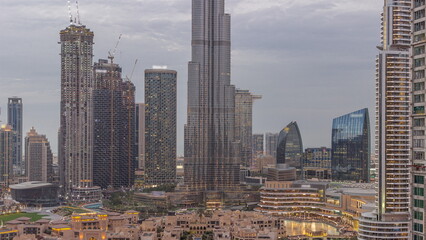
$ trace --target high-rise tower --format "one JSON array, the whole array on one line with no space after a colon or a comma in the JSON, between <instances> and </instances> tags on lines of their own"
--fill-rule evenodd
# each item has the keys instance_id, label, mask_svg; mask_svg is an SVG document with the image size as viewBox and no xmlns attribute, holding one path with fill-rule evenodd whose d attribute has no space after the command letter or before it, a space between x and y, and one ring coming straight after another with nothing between
<instances>
[{"instance_id":1,"label":"high-rise tower","mask_svg":"<svg viewBox=\"0 0 426 240\"><path fill-rule=\"evenodd\" d=\"M131 187L133 183L134 173L136 163L134 143L133 141L134 133L134 94L127 99L128 90L128 85L122 80L121 75L122 70L120 66L112 62L113 57L110 57L111 61L100 59L94 66L94 73L93 106L93 128L94 132L93 155L93 180L94 184L104 189L108 187L120 188L121 187ZM129 135L128 129L133 129ZM133 112L129 115L128 109ZM129 144L132 146L129 150ZM130 162L129 158L133 159Z\"/></svg>"},{"instance_id":2,"label":"high-rise tower","mask_svg":"<svg viewBox=\"0 0 426 240\"><path fill-rule=\"evenodd\" d=\"M25 146L26 152L25 156L26 170L26 174L28 181L32 181L53 182L53 171L52 167L53 161L53 156L51 151L50 144L48 140L45 135L39 135L33 127L27 134L27 136L25 139Z\"/></svg>"},{"instance_id":3,"label":"high-rise tower","mask_svg":"<svg viewBox=\"0 0 426 240\"><path fill-rule=\"evenodd\" d=\"M425 96L426 92L425 87L426 78L425 74L426 66L425 59L426 55L426 38L425 34L426 24L426 4L424 0L413 0L412 17L413 15L412 30L412 68L411 82L412 90L412 139L412 153L411 155L413 159L411 196L412 230L412 239L426 239L426 230L425 217L426 211L424 204L426 201L426 196L424 192L426 188L425 180L426 176L426 147L425 143L426 139L425 128L425 107L426 109Z\"/></svg>"},{"instance_id":4,"label":"high-rise tower","mask_svg":"<svg viewBox=\"0 0 426 240\"><path fill-rule=\"evenodd\" d=\"M235 140L235 87L230 83L231 67L231 48L230 15L224 12L225 0L192 0L192 60L189 64L188 85L188 116L185 128L185 183L190 189L203 191L207 190L220 191L230 189L234 190L239 183L239 160L236 156L239 151L239 145Z\"/></svg>"},{"instance_id":5,"label":"high-rise tower","mask_svg":"<svg viewBox=\"0 0 426 240\"><path fill-rule=\"evenodd\" d=\"M377 211L363 214L360 222L359 239L409 239L410 197L410 119L410 61L409 52L411 41L411 0L385 0L382 18L382 37L381 46L378 47L380 51L376 61L377 70L376 79L376 153L379 162L378 171Z\"/></svg>"},{"instance_id":6,"label":"high-rise tower","mask_svg":"<svg viewBox=\"0 0 426 240\"><path fill-rule=\"evenodd\" d=\"M8 99L8 123L13 129L15 133L13 141L13 147L12 160L13 166L16 170L17 173L22 174L23 167L22 164L22 147L23 129L22 131L23 125L23 107L22 98L13 97Z\"/></svg>"},{"instance_id":7,"label":"high-rise tower","mask_svg":"<svg viewBox=\"0 0 426 240\"><path fill-rule=\"evenodd\" d=\"M61 81L60 136L59 143L61 144L59 162L61 173L64 175L62 185L65 192L73 201L88 201L99 196L97 188L93 188L93 124L92 107L93 73L92 69L93 55L93 42L94 34L86 26L71 22L69 26L60 32L61 56Z\"/></svg>"},{"instance_id":8,"label":"high-rise tower","mask_svg":"<svg viewBox=\"0 0 426 240\"><path fill-rule=\"evenodd\" d=\"M14 150L13 146L16 133L13 130L12 126L8 125L2 125L0 128L0 185L8 187L12 179L13 175L12 161L13 155L13 150Z\"/></svg>"},{"instance_id":9,"label":"high-rise tower","mask_svg":"<svg viewBox=\"0 0 426 240\"><path fill-rule=\"evenodd\" d=\"M253 163L253 145L252 141L253 117L253 104L255 100L261 99L261 96L257 95L253 95L249 90L236 89L235 96L235 128L236 126L235 133L236 140L240 141L241 146L239 155L241 160L240 164L245 167L252 167Z\"/></svg>"},{"instance_id":10,"label":"high-rise tower","mask_svg":"<svg viewBox=\"0 0 426 240\"><path fill-rule=\"evenodd\" d=\"M145 104L146 102L145 112L145 184L152 186L157 185L176 184L176 135L177 125L176 123L177 97L176 93L177 89L177 72L173 70L161 69L147 69L145 72Z\"/></svg>"}]
</instances>

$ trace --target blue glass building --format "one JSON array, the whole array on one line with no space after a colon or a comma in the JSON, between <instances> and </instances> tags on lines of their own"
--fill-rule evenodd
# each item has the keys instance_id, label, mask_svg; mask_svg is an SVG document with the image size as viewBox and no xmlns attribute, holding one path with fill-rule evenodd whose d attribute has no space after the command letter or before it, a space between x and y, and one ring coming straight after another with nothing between
<instances>
[{"instance_id":1,"label":"blue glass building","mask_svg":"<svg viewBox=\"0 0 426 240\"><path fill-rule=\"evenodd\" d=\"M303 145L301 136L300 131L296 122L292 122L286 126L280 133L278 138L277 149L277 164L288 164L289 167L294 167L297 169L301 169L302 165Z\"/></svg>"},{"instance_id":2,"label":"blue glass building","mask_svg":"<svg viewBox=\"0 0 426 240\"><path fill-rule=\"evenodd\" d=\"M370 168L370 123L368 109L365 108L334 119L332 129L332 179L336 181L346 181L369 182L370 178L369 174Z\"/></svg>"},{"instance_id":3,"label":"blue glass building","mask_svg":"<svg viewBox=\"0 0 426 240\"><path fill-rule=\"evenodd\" d=\"M12 161L13 165L17 168L20 173L23 168L22 163L22 153L23 147L22 149L23 127L23 107L22 98L14 97L8 98L8 123L12 128L15 133L13 141L13 148Z\"/></svg>"}]
</instances>

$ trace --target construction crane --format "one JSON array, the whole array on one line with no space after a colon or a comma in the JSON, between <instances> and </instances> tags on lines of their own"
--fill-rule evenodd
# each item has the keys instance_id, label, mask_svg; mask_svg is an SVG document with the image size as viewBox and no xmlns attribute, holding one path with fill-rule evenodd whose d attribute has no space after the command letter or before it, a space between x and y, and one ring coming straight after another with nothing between
<instances>
[{"instance_id":1,"label":"construction crane","mask_svg":"<svg viewBox=\"0 0 426 240\"><path fill-rule=\"evenodd\" d=\"M123 34L120 34L117 42L114 49L113 49L111 53L111 49L109 52L108 50L109 57L108 55L109 60L110 58L111 64L113 64L113 60L115 56L116 52L117 49L121 39L122 35Z\"/></svg>"},{"instance_id":2,"label":"construction crane","mask_svg":"<svg viewBox=\"0 0 426 240\"><path fill-rule=\"evenodd\" d=\"M136 59L132 70L130 75L130 79L126 74L126 79L131 82L131 80L133 76L136 66L138 62L138 59Z\"/></svg>"}]
</instances>

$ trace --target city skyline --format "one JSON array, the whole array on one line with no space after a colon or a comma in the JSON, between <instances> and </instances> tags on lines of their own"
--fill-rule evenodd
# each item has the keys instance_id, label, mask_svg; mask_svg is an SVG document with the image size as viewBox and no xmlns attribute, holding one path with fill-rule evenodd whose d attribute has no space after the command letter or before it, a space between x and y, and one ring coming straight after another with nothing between
<instances>
[{"instance_id":1,"label":"city skyline","mask_svg":"<svg viewBox=\"0 0 426 240\"><path fill-rule=\"evenodd\" d=\"M374 59L374 46L379 43L378 33L380 2L362 1L354 7L352 1L306 1L274 3L268 0L260 6L256 1L231 1L227 6L227 11L233 15L233 82L237 87L250 90L265 97L255 108L253 133L278 132L283 124L295 120L299 121L307 147L329 146L330 119L351 109L367 107L373 112L374 94L373 86L374 68L369 62ZM157 64L165 64L181 73L178 85L178 153L183 155L183 126L186 116L186 93L187 63L190 54L190 1L126 1L127 7L115 9L116 3L109 1L80 1L81 20L97 33L95 37L95 59L106 55L109 49L113 48L119 34L124 33L117 54L117 60L123 67L123 75L129 75L135 59L140 59L132 80L137 88L137 102L143 102L143 70ZM6 37L0 41L4 47L16 42L23 45L19 55L8 49L1 53L4 70L0 82L10 90L0 94L0 105L3 111L0 118L4 123L7 98L16 94L26 102L25 115L34 121L24 123L24 131L29 130L33 125L51 139L53 152L57 153L56 131L59 126L58 112L59 88L58 54L59 50L57 32L68 24L66 2L53 3L41 0L18 11L21 2L4 3L5 12L16 12L16 16L5 19L7 14L0 16L5 24ZM310 93L303 100L292 106L283 106L280 102L287 102L304 92ZM40 40L25 45L26 40L22 35L32 32ZM313 44L311 61L304 58L306 44ZM264 35L262 41L249 40L256 31ZM292 20L295 13L308 12L297 23ZM305 64L314 69L309 73L300 69ZM334 106L332 100L339 95L342 101ZM309 118L313 110L319 116L313 121ZM95 8L105 10L103 16L99 16ZM321 11L329 14L325 20L320 17ZM315 27L310 26L311 20L320 21ZM344 22L350 31L334 22ZM315 8L319 11L311 13L305 10ZM316 48L317 44L326 45L323 49ZM360 90L358 95L353 93L354 88ZM55 14L40 14L47 10ZM32 29L33 24L41 27L36 30ZM308 39L313 37L317 40L313 43ZM296 28L306 30L297 33ZM348 43L354 47L350 49L346 47ZM21 70L21 66L32 66ZM327 95L320 101L314 100ZM121 17L127 11L126 19ZM162 20L156 17L160 12ZM23 52L30 57L22 57ZM41 49L44 55L38 54Z\"/></svg>"}]
</instances>

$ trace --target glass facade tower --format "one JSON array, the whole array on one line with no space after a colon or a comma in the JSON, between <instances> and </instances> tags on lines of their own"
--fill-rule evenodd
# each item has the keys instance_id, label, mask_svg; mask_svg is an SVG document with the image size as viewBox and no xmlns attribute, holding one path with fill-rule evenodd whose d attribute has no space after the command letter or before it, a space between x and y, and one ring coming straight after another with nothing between
<instances>
[{"instance_id":1,"label":"glass facade tower","mask_svg":"<svg viewBox=\"0 0 426 240\"><path fill-rule=\"evenodd\" d=\"M302 168L303 154L303 147L302 138L298 126L296 122L292 122L286 126L280 133L278 139L276 164L288 164L289 167L293 167L300 170Z\"/></svg>"},{"instance_id":2,"label":"glass facade tower","mask_svg":"<svg viewBox=\"0 0 426 240\"><path fill-rule=\"evenodd\" d=\"M22 148L23 140L23 107L22 98L13 97L8 99L8 123L13 129L15 133L13 141L14 142L13 147L13 154L12 158L13 166L16 168L17 172L22 173L22 170L24 170L24 165L23 167L22 162L23 156L22 158L23 146Z\"/></svg>"},{"instance_id":3,"label":"glass facade tower","mask_svg":"<svg viewBox=\"0 0 426 240\"><path fill-rule=\"evenodd\" d=\"M332 151L331 155L332 163L332 179L336 181L345 181L368 182L370 178L369 174L370 164L370 123L368 109L365 108L342 116L334 119L332 127Z\"/></svg>"}]
</instances>

